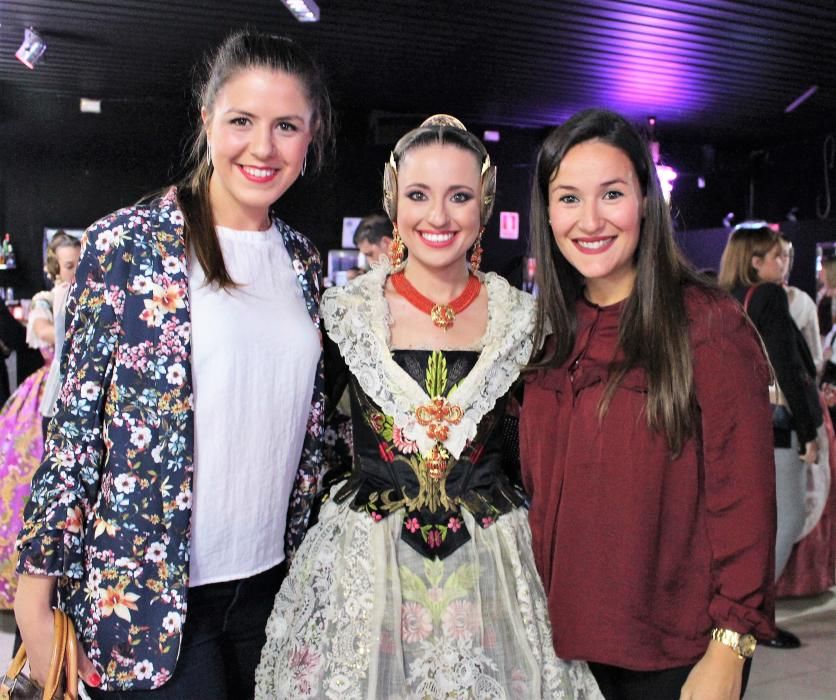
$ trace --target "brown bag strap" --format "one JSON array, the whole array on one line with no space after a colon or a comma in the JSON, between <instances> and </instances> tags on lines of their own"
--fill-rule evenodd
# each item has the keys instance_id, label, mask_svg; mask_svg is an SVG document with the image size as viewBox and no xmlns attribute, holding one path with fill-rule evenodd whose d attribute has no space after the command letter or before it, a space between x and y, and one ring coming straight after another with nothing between
<instances>
[{"instance_id":1,"label":"brown bag strap","mask_svg":"<svg viewBox=\"0 0 836 700\"><path fill-rule=\"evenodd\" d=\"M22 670L26 662L27 657L26 652L22 644L21 644L7 671L6 676L7 678L12 679L16 678Z\"/></svg>"},{"instance_id":2,"label":"brown bag strap","mask_svg":"<svg viewBox=\"0 0 836 700\"><path fill-rule=\"evenodd\" d=\"M66 641L64 657L65 677L65 691L64 700L77 700L78 696L78 643L74 627L72 622L67 616Z\"/></svg>"},{"instance_id":3,"label":"brown bag strap","mask_svg":"<svg viewBox=\"0 0 836 700\"><path fill-rule=\"evenodd\" d=\"M44 700L52 700L55 696L61 682L64 681L64 687L63 700L78 700L78 654L77 641L73 624L67 615L57 608L54 612L54 634L52 654L48 674L45 685L43 695ZM10 680L14 680L20 675L27 660L27 655L25 647L22 643L9 666L5 677Z\"/></svg>"},{"instance_id":4,"label":"brown bag strap","mask_svg":"<svg viewBox=\"0 0 836 700\"><path fill-rule=\"evenodd\" d=\"M43 696L45 700L54 698L58 686L62 679L64 652L66 641L66 616L58 610L54 610L54 626L53 645L49 670L44 686L44 694Z\"/></svg>"},{"instance_id":5,"label":"brown bag strap","mask_svg":"<svg viewBox=\"0 0 836 700\"><path fill-rule=\"evenodd\" d=\"M749 287L745 295L743 302L743 308L748 314L748 307L752 297L756 289L761 285L756 284Z\"/></svg>"}]
</instances>

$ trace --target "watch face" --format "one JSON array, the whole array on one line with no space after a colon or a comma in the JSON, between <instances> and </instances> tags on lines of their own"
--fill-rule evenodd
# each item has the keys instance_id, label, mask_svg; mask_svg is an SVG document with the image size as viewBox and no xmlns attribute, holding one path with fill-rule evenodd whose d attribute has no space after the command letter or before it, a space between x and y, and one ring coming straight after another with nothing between
<instances>
[{"instance_id":1,"label":"watch face","mask_svg":"<svg viewBox=\"0 0 836 700\"><path fill-rule=\"evenodd\" d=\"M754 653L757 643L755 637L750 634L743 634L739 640L739 646L741 655L748 657Z\"/></svg>"}]
</instances>

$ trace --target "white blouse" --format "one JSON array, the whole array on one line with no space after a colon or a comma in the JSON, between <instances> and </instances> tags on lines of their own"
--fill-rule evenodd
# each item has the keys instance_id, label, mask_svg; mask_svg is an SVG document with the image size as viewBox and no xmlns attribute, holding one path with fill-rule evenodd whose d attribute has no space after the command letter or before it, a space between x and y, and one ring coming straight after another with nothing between
<instances>
[{"instance_id":1,"label":"white blouse","mask_svg":"<svg viewBox=\"0 0 836 700\"><path fill-rule=\"evenodd\" d=\"M29 347L38 350L49 347L49 343L38 336L35 331L35 322L38 320L44 320L53 323L53 290L39 292L32 298L27 320L26 338L26 342Z\"/></svg>"},{"instance_id":2,"label":"white blouse","mask_svg":"<svg viewBox=\"0 0 836 700\"><path fill-rule=\"evenodd\" d=\"M310 317L291 261L276 226L266 231L239 231L217 227L225 264L237 288L221 291L216 285L208 286L201 266L193 259L189 272L191 309L195 434L193 504L191 520L190 586L246 578L284 561L284 537L289 498L301 454L321 346L319 332Z\"/></svg>"},{"instance_id":3,"label":"white blouse","mask_svg":"<svg viewBox=\"0 0 836 700\"><path fill-rule=\"evenodd\" d=\"M800 330L808 345L817 371L820 371L823 365L823 353L816 305L812 298L805 292L793 286L786 286L791 316Z\"/></svg>"},{"instance_id":4,"label":"white blouse","mask_svg":"<svg viewBox=\"0 0 836 700\"><path fill-rule=\"evenodd\" d=\"M39 408L41 415L48 417L54 416L56 412L58 396L61 388L60 362L65 338L65 314L70 284L58 282L54 287L52 305L55 341L54 356L47 375Z\"/></svg>"}]
</instances>

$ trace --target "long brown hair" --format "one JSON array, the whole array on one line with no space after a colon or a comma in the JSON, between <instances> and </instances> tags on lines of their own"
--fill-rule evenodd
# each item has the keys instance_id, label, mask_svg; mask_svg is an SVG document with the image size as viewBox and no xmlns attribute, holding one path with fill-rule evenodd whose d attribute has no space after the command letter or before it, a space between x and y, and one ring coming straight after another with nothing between
<instances>
[{"instance_id":1,"label":"long brown hair","mask_svg":"<svg viewBox=\"0 0 836 700\"><path fill-rule=\"evenodd\" d=\"M600 415L604 414L622 378L633 367L645 369L648 383L646 418L651 429L663 433L673 454L679 454L686 440L694 434L696 424L692 358L684 300L684 285L693 285L706 290L713 289L684 259L675 245L669 207L664 198L648 146L636 129L620 115L600 109L590 109L578 113L550 133L537 154L531 206L531 249L537 261L536 281L538 288L535 348L553 331L553 340L532 365L532 369L561 366L574 348L577 329L575 303L584 288L584 278L563 256L554 239L549 221L549 186L568 151L580 143L597 140L619 149L628 156L637 174L644 199L644 213L638 246L635 254L636 280L620 317L619 342L624 358L612 366L600 407Z\"/></svg>"},{"instance_id":2,"label":"long brown hair","mask_svg":"<svg viewBox=\"0 0 836 700\"><path fill-rule=\"evenodd\" d=\"M264 68L285 73L298 79L306 93L312 112L311 128L314 134L310 148L312 170L319 170L332 143L333 119L330 99L317 64L301 47L290 39L249 30L240 30L231 34L206 61L205 78L196 85L195 97L198 109L204 108L211 114L217 95L226 83L240 71L255 68ZM209 197L209 185L212 169L207 157L207 141L205 127L199 119L189 154L187 175L178 183L178 202L184 216L186 246L193 251L209 283L216 283L223 288L236 286L226 268L217 235Z\"/></svg>"}]
</instances>

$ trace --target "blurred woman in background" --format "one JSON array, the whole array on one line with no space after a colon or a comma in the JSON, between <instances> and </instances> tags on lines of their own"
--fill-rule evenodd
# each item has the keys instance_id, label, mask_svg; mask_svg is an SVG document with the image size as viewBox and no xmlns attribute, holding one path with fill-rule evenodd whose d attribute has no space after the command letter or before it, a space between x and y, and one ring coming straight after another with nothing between
<instances>
[{"instance_id":1,"label":"blurred woman in background","mask_svg":"<svg viewBox=\"0 0 836 700\"><path fill-rule=\"evenodd\" d=\"M780 576L789 558L794 544L803 530L805 519L806 463L814 463L818 457L817 434L823 420L816 387L816 368L806 342L791 316L787 294L782 287L788 258L781 242L780 235L765 225L743 225L732 230L721 260L719 283L740 301L762 338L775 373L776 383L771 394L776 482L777 524L775 559L775 579ZM801 645L799 639L785 630L779 630L777 636L763 642L775 648L795 648Z\"/></svg>"},{"instance_id":2,"label":"blurred woman in background","mask_svg":"<svg viewBox=\"0 0 836 700\"><path fill-rule=\"evenodd\" d=\"M13 607L17 576L14 570L16 562L15 542L23 521L24 504L30 496L32 476L41 462L44 449L45 426L52 414L60 380L60 357L64 331L64 309L69 288L79 262L81 242L63 231L57 231L48 244L45 270L54 285L52 290L40 292L33 297L28 314L26 340L30 347L40 350L46 364L23 381L0 413L0 609Z\"/></svg>"}]
</instances>

